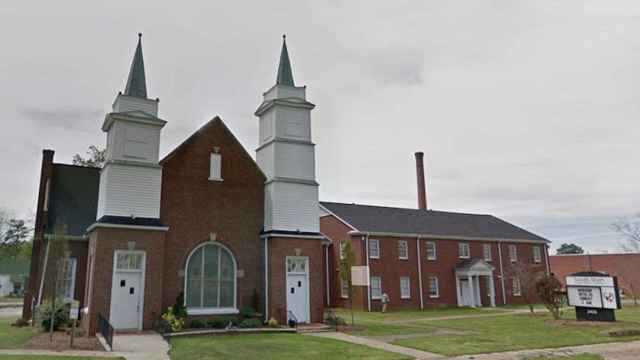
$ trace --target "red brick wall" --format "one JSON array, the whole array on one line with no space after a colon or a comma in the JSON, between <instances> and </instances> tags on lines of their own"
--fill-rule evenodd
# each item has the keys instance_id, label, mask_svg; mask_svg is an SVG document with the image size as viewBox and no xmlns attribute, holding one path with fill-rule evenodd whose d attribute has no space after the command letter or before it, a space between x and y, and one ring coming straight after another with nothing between
<instances>
[{"instance_id":1,"label":"red brick wall","mask_svg":"<svg viewBox=\"0 0 640 360\"><path fill-rule=\"evenodd\" d=\"M416 237L400 237L369 236L380 241L380 259L370 259L370 275L382 277L382 288L390 297L389 308L403 309L408 308L420 308L419 281L417 259ZM455 280L455 267L460 261L457 240L429 239L420 239L420 259L421 265L423 302L425 308L457 306L457 298ZM340 297L339 267L339 242L350 237L348 233L351 229L333 216L324 216L320 221L322 232L333 240L330 263L332 264L331 289L331 307L349 307L351 302ZM497 242L461 241L470 244L470 253L472 258L484 259L483 244L491 244L492 259L489 263L494 267L494 283L496 298L496 305L502 304L502 283L500 277L500 260ZM533 243L517 243L518 262L528 263L532 271L545 272L545 259L546 253L544 244L534 244L541 248L542 261L538 264L533 263ZM512 296L512 265L509 259L508 248L509 243L503 242L502 247L502 262L504 273L507 304L524 302L521 296ZM366 265L363 236L351 236L357 255L357 265ZM411 299L401 299L400 293L400 276L410 276ZM354 301L354 308L367 310L366 288L359 288ZM429 298L428 279L431 275L439 278L439 298ZM490 306L486 277L480 277L481 301L484 306ZM409 260L398 259L398 240L407 240L409 251ZM427 260L426 253L426 245L428 241L436 241L437 257L435 261ZM371 299L372 310L378 310L381 306L380 300Z\"/></svg>"},{"instance_id":2,"label":"red brick wall","mask_svg":"<svg viewBox=\"0 0 640 360\"><path fill-rule=\"evenodd\" d=\"M566 276L576 272L585 271L596 271L605 272L618 278L619 285L623 292L632 292L632 286L636 292L640 292L640 254L599 254L595 255L560 255L550 256L550 260L551 270L564 285Z\"/></svg>"},{"instance_id":3,"label":"red brick wall","mask_svg":"<svg viewBox=\"0 0 640 360\"><path fill-rule=\"evenodd\" d=\"M195 247L209 240L210 233L217 233L217 241L228 247L234 255L239 272L245 275L237 280L237 307L253 306L254 293L261 297L262 290L261 245L260 235L264 217L264 177L255 163L220 119L216 118L205 125L163 161L162 195L161 200L161 221L170 228L166 235L166 246L163 272L164 288L161 296L163 310L174 304L177 296L184 291L184 273L188 255ZM222 181L208 181L210 154L218 146L222 157Z\"/></svg>"},{"instance_id":4,"label":"red brick wall","mask_svg":"<svg viewBox=\"0 0 640 360\"><path fill-rule=\"evenodd\" d=\"M274 317L280 324L285 324L287 315L286 292L286 256L307 256L309 260L309 280L310 312L311 322L322 322L326 292L325 280L324 245L320 239L300 239L284 237L274 237L268 239L268 276L269 280L268 301L269 305L268 318Z\"/></svg>"},{"instance_id":5,"label":"red brick wall","mask_svg":"<svg viewBox=\"0 0 640 360\"><path fill-rule=\"evenodd\" d=\"M92 260L88 270L88 277L92 279L87 289L86 299L89 310L89 316L84 321L90 335L95 334L97 327L97 317L99 313L109 320L114 256L114 250L129 250L129 242L135 242L134 250L141 250L146 252L146 262L143 323L143 330L152 330L154 323L162 313L162 298L163 274L165 233L160 231L107 228L95 228L89 235L89 253Z\"/></svg>"}]
</instances>

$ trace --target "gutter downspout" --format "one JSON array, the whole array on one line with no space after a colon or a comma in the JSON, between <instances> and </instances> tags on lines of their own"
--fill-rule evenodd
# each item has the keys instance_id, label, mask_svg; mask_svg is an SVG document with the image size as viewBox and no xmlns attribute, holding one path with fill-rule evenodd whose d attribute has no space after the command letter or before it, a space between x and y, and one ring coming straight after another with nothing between
<instances>
[{"instance_id":1,"label":"gutter downspout","mask_svg":"<svg viewBox=\"0 0 640 360\"><path fill-rule=\"evenodd\" d=\"M329 273L330 275L329 267L330 269L329 262L329 247L330 246L326 245L324 246L325 250L325 264L326 290L326 294L327 300L326 298L327 307L331 307L330 294L330 282Z\"/></svg>"},{"instance_id":2,"label":"gutter downspout","mask_svg":"<svg viewBox=\"0 0 640 360\"><path fill-rule=\"evenodd\" d=\"M268 237L264 237L264 260L265 288L265 312L264 310L265 316L265 320L268 321L269 319L269 292L268 265L269 264L268 257Z\"/></svg>"},{"instance_id":3,"label":"gutter downspout","mask_svg":"<svg viewBox=\"0 0 640 360\"><path fill-rule=\"evenodd\" d=\"M45 257L43 269L42 274L42 276L40 280L40 283L38 295L38 305L42 305L42 296L43 292L44 282L46 275L48 260L50 245L51 240L49 239L46 246L45 253ZM45 239L44 235L42 239Z\"/></svg>"},{"instance_id":4,"label":"gutter downspout","mask_svg":"<svg viewBox=\"0 0 640 360\"><path fill-rule=\"evenodd\" d=\"M369 258L369 233L366 233L365 237L364 238L365 242L366 260L366 265L369 278L368 280L367 278L367 302L368 312L371 312L371 294L370 279Z\"/></svg>"},{"instance_id":5,"label":"gutter downspout","mask_svg":"<svg viewBox=\"0 0 640 360\"><path fill-rule=\"evenodd\" d=\"M500 267L500 271L501 289L502 295L503 305L507 305L506 299L505 282L504 277L503 266L502 257L501 244L502 243L498 242L499 257Z\"/></svg>"},{"instance_id":6,"label":"gutter downspout","mask_svg":"<svg viewBox=\"0 0 640 360\"><path fill-rule=\"evenodd\" d=\"M421 262L420 241L420 237L419 235L416 239L417 257L416 255L417 260L418 270L419 285L420 301L420 310L424 309L423 290L422 276L421 267Z\"/></svg>"}]
</instances>

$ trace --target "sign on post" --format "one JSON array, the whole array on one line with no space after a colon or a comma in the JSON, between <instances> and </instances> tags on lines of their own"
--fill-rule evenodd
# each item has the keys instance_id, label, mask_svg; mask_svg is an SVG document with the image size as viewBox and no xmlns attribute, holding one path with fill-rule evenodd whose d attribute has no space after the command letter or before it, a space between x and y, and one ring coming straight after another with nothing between
<instances>
[{"instance_id":1,"label":"sign on post","mask_svg":"<svg viewBox=\"0 0 640 360\"><path fill-rule=\"evenodd\" d=\"M77 320L79 317L79 301L75 301L75 300L70 303L69 318L71 320Z\"/></svg>"},{"instance_id":2,"label":"sign on post","mask_svg":"<svg viewBox=\"0 0 640 360\"><path fill-rule=\"evenodd\" d=\"M574 306L576 310L576 316L578 320L603 321L615 321L615 309L620 309L622 304L620 300L617 278L604 273L596 272L579 272L566 277L566 285L568 301L569 306Z\"/></svg>"},{"instance_id":3,"label":"sign on post","mask_svg":"<svg viewBox=\"0 0 640 360\"><path fill-rule=\"evenodd\" d=\"M369 266L352 266L351 271L351 282L353 286L369 286Z\"/></svg>"}]
</instances>

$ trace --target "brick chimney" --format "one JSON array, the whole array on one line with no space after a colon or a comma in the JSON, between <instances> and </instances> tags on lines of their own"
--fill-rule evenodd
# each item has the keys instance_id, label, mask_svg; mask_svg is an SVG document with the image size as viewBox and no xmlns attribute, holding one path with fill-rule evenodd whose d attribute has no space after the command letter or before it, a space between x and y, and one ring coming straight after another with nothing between
<instances>
[{"instance_id":1,"label":"brick chimney","mask_svg":"<svg viewBox=\"0 0 640 360\"><path fill-rule=\"evenodd\" d=\"M424 152L415 152L416 166L417 181L418 197L418 208L423 210L427 210L427 204L426 191L424 169L424 162L423 164Z\"/></svg>"}]
</instances>

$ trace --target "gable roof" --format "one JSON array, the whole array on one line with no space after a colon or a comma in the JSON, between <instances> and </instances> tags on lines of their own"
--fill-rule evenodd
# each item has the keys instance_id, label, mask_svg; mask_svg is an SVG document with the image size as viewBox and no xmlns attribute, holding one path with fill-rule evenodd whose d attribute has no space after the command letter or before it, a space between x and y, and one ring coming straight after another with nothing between
<instances>
[{"instance_id":1,"label":"gable roof","mask_svg":"<svg viewBox=\"0 0 640 360\"><path fill-rule=\"evenodd\" d=\"M448 238L471 239L482 239L520 241L532 241L549 242L546 239L491 215L459 213L440 211L353 204L329 202L320 202L322 206L358 231L394 234L419 235Z\"/></svg>"},{"instance_id":2,"label":"gable roof","mask_svg":"<svg viewBox=\"0 0 640 360\"><path fill-rule=\"evenodd\" d=\"M49 196L48 213L48 220L46 233L51 234L55 233L57 226L66 226L66 235L75 236L84 236L88 227L96 221L100 174L100 169L96 168L62 164L54 164Z\"/></svg>"},{"instance_id":3,"label":"gable roof","mask_svg":"<svg viewBox=\"0 0 640 360\"><path fill-rule=\"evenodd\" d=\"M159 163L162 165L168 161L193 142L199 137L206 133L207 130L217 124L221 126L222 130L226 132L228 136L230 136L234 142L236 142L243 151L243 154L266 180L266 177L263 172L252 157L249 154L244 147L229 128L228 128L224 122L219 116L216 116L202 126L163 158Z\"/></svg>"}]
</instances>

